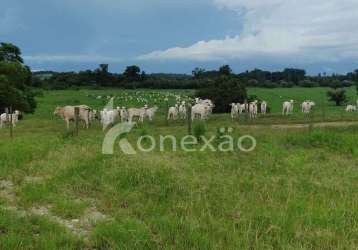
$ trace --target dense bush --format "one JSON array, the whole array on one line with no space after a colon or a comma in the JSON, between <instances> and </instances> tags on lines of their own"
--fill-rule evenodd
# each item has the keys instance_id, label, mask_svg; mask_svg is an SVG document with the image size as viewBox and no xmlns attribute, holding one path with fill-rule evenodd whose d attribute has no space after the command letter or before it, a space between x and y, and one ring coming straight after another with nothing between
<instances>
[{"instance_id":1,"label":"dense bush","mask_svg":"<svg viewBox=\"0 0 358 250\"><path fill-rule=\"evenodd\" d=\"M239 82L238 78L234 77L228 77L224 76L218 78L211 84L207 88L201 89L197 91L196 96L205 99L209 99L213 101L215 105L214 112L219 113L229 112L231 103L236 103L238 102L243 103L247 98L247 94L245 86Z\"/></svg>"},{"instance_id":2,"label":"dense bush","mask_svg":"<svg viewBox=\"0 0 358 250\"><path fill-rule=\"evenodd\" d=\"M327 92L327 94L329 98L329 100L335 102L336 106L340 106L341 105L347 101L346 91L343 89L332 89Z\"/></svg>"},{"instance_id":3,"label":"dense bush","mask_svg":"<svg viewBox=\"0 0 358 250\"><path fill-rule=\"evenodd\" d=\"M317 87L320 85L316 82L314 82L310 80L302 80L304 81L300 81L299 84L300 87L312 88L313 87Z\"/></svg>"},{"instance_id":4,"label":"dense bush","mask_svg":"<svg viewBox=\"0 0 358 250\"><path fill-rule=\"evenodd\" d=\"M35 97L34 99L35 94L30 87L31 81L31 72L29 68L22 63L21 52L19 48L11 44L1 43L0 48L0 112L4 112L5 108L11 107L18 110L25 112L33 112L36 107Z\"/></svg>"},{"instance_id":5,"label":"dense bush","mask_svg":"<svg viewBox=\"0 0 358 250\"><path fill-rule=\"evenodd\" d=\"M195 120L193 124L193 132L194 136L200 144L201 140L202 142L202 137L206 135L205 134L207 130L206 125L203 121L197 120Z\"/></svg>"}]
</instances>

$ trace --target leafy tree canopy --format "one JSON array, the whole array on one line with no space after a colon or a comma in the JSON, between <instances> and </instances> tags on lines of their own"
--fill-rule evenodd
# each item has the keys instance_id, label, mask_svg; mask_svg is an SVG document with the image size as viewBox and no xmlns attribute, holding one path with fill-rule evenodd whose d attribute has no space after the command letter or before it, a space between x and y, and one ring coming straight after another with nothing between
<instances>
[{"instance_id":1,"label":"leafy tree canopy","mask_svg":"<svg viewBox=\"0 0 358 250\"><path fill-rule=\"evenodd\" d=\"M5 108L10 107L17 109L24 112L32 112L36 109L36 104L33 92L30 87L32 74L28 66L23 65L23 60L21 57L21 52L19 48L9 43L0 43L0 112L4 112Z\"/></svg>"},{"instance_id":2,"label":"leafy tree canopy","mask_svg":"<svg viewBox=\"0 0 358 250\"><path fill-rule=\"evenodd\" d=\"M21 50L16 46L11 43L5 43L1 42L0 45L0 61L11 62L16 62L23 63L23 60L21 56Z\"/></svg>"},{"instance_id":3,"label":"leafy tree canopy","mask_svg":"<svg viewBox=\"0 0 358 250\"><path fill-rule=\"evenodd\" d=\"M136 80L140 79L140 74L141 70L140 67L136 66L137 65L133 65L131 66L127 66L127 67L123 74L125 78L129 79L130 80Z\"/></svg>"},{"instance_id":4,"label":"leafy tree canopy","mask_svg":"<svg viewBox=\"0 0 358 250\"><path fill-rule=\"evenodd\" d=\"M340 106L347 101L346 92L344 89L333 89L329 91L328 90L327 94L329 98L329 100L335 102L336 106Z\"/></svg>"},{"instance_id":5,"label":"leafy tree canopy","mask_svg":"<svg viewBox=\"0 0 358 250\"><path fill-rule=\"evenodd\" d=\"M218 113L222 113L230 111L230 104L233 103L239 103L237 102L243 103L247 98L247 92L245 86L239 82L238 77L233 77L223 76L218 78L207 88L202 89L198 91L195 95L203 99L209 99L213 101L215 105L214 112Z\"/></svg>"}]
</instances>

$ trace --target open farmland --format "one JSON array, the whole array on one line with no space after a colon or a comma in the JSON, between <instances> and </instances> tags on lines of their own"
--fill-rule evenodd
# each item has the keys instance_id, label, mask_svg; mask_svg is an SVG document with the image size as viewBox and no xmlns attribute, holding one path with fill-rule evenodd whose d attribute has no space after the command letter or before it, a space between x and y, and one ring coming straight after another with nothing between
<instances>
[{"instance_id":1,"label":"open farmland","mask_svg":"<svg viewBox=\"0 0 358 250\"><path fill-rule=\"evenodd\" d=\"M298 122L306 120L303 114L300 112L301 108L300 106L303 101L308 100L313 100L316 104L311 119L318 122L321 121L354 120L358 117L356 114L350 114L345 112L345 106L337 107L333 103L328 101L327 94L328 88L281 88L273 89L253 88L249 88L248 91L250 95L255 95L263 100L267 100L272 110L272 112L275 116L275 120L271 118L269 122L276 123ZM278 113L279 117L282 110L282 102L292 99L295 101L295 113L290 119L284 118L283 120L276 116ZM355 105L357 101L357 93L355 87L346 88L348 103Z\"/></svg>"},{"instance_id":2,"label":"open farmland","mask_svg":"<svg viewBox=\"0 0 358 250\"><path fill-rule=\"evenodd\" d=\"M272 113L252 122L245 117L233 122L228 114L213 115L206 124L206 135L215 135L218 129L232 127L234 136L250 135L256 138L258 147L252 152L184 152L156 151L125 156L117 147L113 156L102 155L101 150L104 134L98 121L88 130L81 129L77 137L66 131L64 121L52 115L55 106L85 104L100 110L107 104L107 96L122 97L115 100L114 106L140 107L147 103L151 106L158 105L160 109L154 120L135 127L127 137L135 145L135 139L142 135L170 135L181 137L187 134L186 121L172 121L167 125L165 118L166 103L163 98L169 94L169 104L175 103L175 95L192 95L191 91L98 90L56 91L44 92L44 97L38 97L38 108L35 114L26 116L16 127L13 140L9 138L7 129L0 130L0 249L221 249L356 249L358 241L358 126L345 127L344 123L348 121L358 121L358 113L344 113L344 107L336 107L327 102L326 88L294 88L290 89L249 89L249 93L267 101ZM310 123L324 121L342 121L342 128L273 129L268 124ZM299 104L306 99L314 100L317 105L313 114L307 118L299 112ZM282 101L295 99L295 114L289 117L281 117ZM347 89L350 102L355 103L355 88ZM200 144L193 147L200 149Z\"/></svg>"},{"instance_id":3,"label":"open farmland","mask_svg":"<svg viewBox=\"0 0 358 250\"><path fill-rule=\"evenodd\" d=\"M248 88L248 94L256 96L260 99L268 102L270 113L266 116L251 122L244 116L237 122L242 123L273 124L300 123L311 121L319 122L330 121L351 121L358 120L358 115L354 113L349 113L345 112L345 106L336 107L333 103L328 101L327 94L328 88L278 88L274 89L252 88ZM50 119L55 106L86 104L97 110L103 109L109 101L108 96L115 96L114 106L137 107L143 107L146 103L150 106L159 105L159 114L164 115L168 106L164 98L168 96L168 103L170 107L175 104L176 100L175 96L180 96L184 97L194 95L194 91L190 90L176 90L172 91L164 90L125 90L112 89L108 90L95 90L51 91L47 92L43 98L39 98L40 103L39 108L34 115L29 115L29 119ZM301 103L308 99L316 103L313 114L308 117L301 113ZM295 101L294 108L294 114L288 117L282 117L282 103L292 99ZM349 104L356 104L357 100L356 91L354 87L346 88L348 101ZM229 114L224 115L216 115L213 119L217 118L227 120L229 119ZM96 99L99 95L102 99ZM165 119L163 118L163 124Z\"/></svg>"}]
</instances>

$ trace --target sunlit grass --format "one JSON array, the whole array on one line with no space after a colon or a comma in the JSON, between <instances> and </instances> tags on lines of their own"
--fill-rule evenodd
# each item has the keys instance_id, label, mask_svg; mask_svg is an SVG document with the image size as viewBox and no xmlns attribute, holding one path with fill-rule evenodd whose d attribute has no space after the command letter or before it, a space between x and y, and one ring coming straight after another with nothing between
<instances>
[{"instance_id":1,"label":"sunlit grass","mask_svg":"<svg viewBox=\"0 0 358 250\"><path fill-rule=\"evenodd\" d=\"M52 109L58 104L71 104L72 99L99 109L103 102L86 96L87 91L95 95L101 93L83 90L51 92L39 99L39 110L33 115L25 116L14 132L15 138L10 140L7 129L0 130L0 180L11 180L14 184L16 206L22 210L29 210L34 207L43 206L49 207L52 214L66 220L77 219L84 215L87 208L94 206L112 220L96 224L87 240L72 234L46 217L30 216L22 219L15 213L0 210L0 249L83 249L87 248L106 249L355 249L358 244L358 150L358 128L314 129L272 129L268 127L253 128L238 126L248 124L260 124L304 122L304 117L299 114L284 119L278 114L280 101L268 100L273 103L274 114L254 122L246 121L232 122L229 115L214 115L206 124L205 135L215 135L219 127L233 127L233 136L251 134L258 140L255 152L245 153L237 151L228 153L212 152L163 152L139 153L133 156L125 155L116 147L114 156L105 156L100 153L104 135L98 123L87 131L81 129L78 137L66 136L64 121L52 117ZM187 134L186 124L182 121L172 122L167 126L162 110L153 122L138 126L127 137L133 145L139 135L147 134L156 136L171 134L179 138ZM341 120L339 108L328 106L326 119ZM273 90L252 90L265 96ZM6 206L14 204L1 198L1 205ZM343 119L355 119L356 114L350 114ZM291 90L292 95L298 95L296 91ZM302 98L310 93L300 94Z\"/></svg>"}]
</instances>

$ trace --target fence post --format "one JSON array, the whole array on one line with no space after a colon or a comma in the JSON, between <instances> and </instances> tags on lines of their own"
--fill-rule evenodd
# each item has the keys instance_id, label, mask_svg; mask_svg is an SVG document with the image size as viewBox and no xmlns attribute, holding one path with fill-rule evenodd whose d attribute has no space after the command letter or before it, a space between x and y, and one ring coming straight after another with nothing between
<instances>
[{"instance_id":1,"label":"fence post","mask_svg":"<svg viewBox=\"0 0 358 250\"><path fill-rule=\"evenodd\" d=\"M191 135L192 133L192 107L191 103L188 103L187 108L187 120L188 130L188 134Z\"/></svg>"},{"instance_id":2,"label":"fence post","mask_svg":"<svg viewBox=\"0 0 358 250\"><path fill-rule=\"evenodd\" d=\"M248 101L245 99L244 103L245 107L245 123L247 124L249 120L249 110L248 105L249 107Z\"/></svg>"},{"instance_id":3,"label":"fence post","mask_svg":"<svg viewBox=\"0 0 358 250\"><path fill-rule=\"evenodd\" d=\"M167 117L169 110L169 99L167 98L165 98L166 106L166 113L164 115L166 122L166 126L169 126L169 120L167 118L169 117Z\"/></svg>"},{"instance_id":4,"label":"fence post","mask_svg":"<svg viewBox=\"0 0 358 250\"><path fill-rule=\"evenodd\" d=\"M308 129L309 133L311 133L313 129L314 125L314 116L315 112L314 107L309 114L308 112Z\"/></svg>"},{"instance_id":5,"label":"fence post","mask_svg":"<svg viewBox=\"0 0 358 250\"><path fill-rule=\"evenodd\" d=\"M327 119L325 119L326 114L324 113L326 113L325 109L324 94L325 93L322 93L321 98L322 113L322 120L323 122Z\"/></svg>"},{"instance_id":6,"label":"fence post","mask_svg":"<svg viewBox=\"0 0 358 250\"><path fill-rule=\"evenodd\" d=\"M10 105L10 108L7 108L5 109L6 113L6 120L9 124L10 138L13 138L13 121L12 108Z\"/></svg>"},{"instance_id":7,"label":"fence post","mask_svg":"<svg viewBox=\"0 0 358 250\"><path fill-rule=\"evenodd\" d=\"M77 137L79 130L79 111L80 111L79 107L75 107L75 133Z\"/></svg>"}]
</instances>

